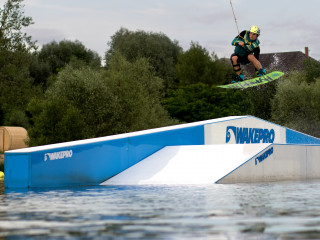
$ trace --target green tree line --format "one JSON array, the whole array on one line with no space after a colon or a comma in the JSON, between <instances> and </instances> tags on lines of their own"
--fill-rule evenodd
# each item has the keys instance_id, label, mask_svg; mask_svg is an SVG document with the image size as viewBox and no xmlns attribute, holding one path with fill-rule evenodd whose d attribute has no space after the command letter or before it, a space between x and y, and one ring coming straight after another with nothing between
<instances>
[{"instance_id":1,"label":"green tree line","mask_svg":"<svg viewBox=\"0 0 320 240\"><path fill-rule=\"evenodd\" d=\"M136 31L120 28L110 39L104 57L105 65L101 64L101 57L95 52L87 48L79 41L71 41L65 40L58 42L53 41L37 49L35 40L23 33L23 29L33 24L32 18L24 16L22 0L7 0L0 10L0 89L0 125L21 126L28 130L31 146L91 138L158 127L235 115L253 115L268 120L320 137L320 67L319 62L308 60L304 71L290 73L282 79L259 88L251 88L243 91L217 88L216 86L229 82L234 76L229 60L219 59L215 53L211 53L196 42L191 42L189 49L183 50L177 41L172 40L163 33Z\"/></svg>"}]
</instances>

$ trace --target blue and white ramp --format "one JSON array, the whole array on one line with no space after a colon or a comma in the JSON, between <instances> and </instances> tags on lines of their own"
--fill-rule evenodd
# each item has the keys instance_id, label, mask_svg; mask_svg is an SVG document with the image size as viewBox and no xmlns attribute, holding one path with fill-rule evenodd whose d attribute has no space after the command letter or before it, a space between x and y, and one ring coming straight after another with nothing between
<instances>
[{"instance_id":1,"label":"blue and white ramp","mask_svg":"<svg viewBox=\"0 0 320 240\"><path fill-rule=\"evenodd\" d=\"M191 184L248 182L311 179L320 179L320 139L304 134L252 116L235 116L185 124L111 136L21 149L5 152L5 188L22 188L76 186L107 184Z\"/></svg>"},{"instance_id":2,"label":"blue and white ramp","mask_svg":"<svg viewBox=\"0 0 320 240\"><path fill-rule=\"evenodd\" d=\"M259 182L289 180L297 180L318 179L320 176L320 161L316 156L320 156L320 147L315 145L292 145L266 144L250 145L241 144L237 145L214 145L192 146L178 146L166 147L142 161L103 183L103 185L170 185L193 184L230 183Z\"/></svg>"}]
</instances>

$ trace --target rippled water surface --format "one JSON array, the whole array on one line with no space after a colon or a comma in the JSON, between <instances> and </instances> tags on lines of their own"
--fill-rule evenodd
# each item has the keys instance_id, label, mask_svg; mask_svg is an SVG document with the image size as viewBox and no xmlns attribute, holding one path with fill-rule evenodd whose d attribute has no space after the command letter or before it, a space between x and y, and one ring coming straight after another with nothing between
<instances>
[{"instance_id":1,"label":"rippled water surface","mask_svg":"<svg viewBox=\"0 0 320 240\"><path fill-rule=\"evenodd\" d=\"M3 181L0 185L0 239L129 239L320 239L320 182L292 182L253 184L238 184L226 185L218 184L195 186L101 186L92 187L53 189L21 191L3 191Z\"/></svg>"}]
</instances>

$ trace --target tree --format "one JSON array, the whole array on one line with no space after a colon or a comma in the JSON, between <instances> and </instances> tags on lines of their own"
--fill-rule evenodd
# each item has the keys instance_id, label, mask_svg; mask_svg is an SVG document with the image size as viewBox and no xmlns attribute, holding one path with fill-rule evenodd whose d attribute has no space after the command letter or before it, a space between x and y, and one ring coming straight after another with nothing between
<instances>
[{"instance_id":1,"label":"tree","mask_svg":"<svg viewBox=\"0 0 320 240\"><path fill-rule=\"evenodd\" d=\"M91 67L98 68L101 66L101 59L97 53L91 50L86 48L80 41L75 41L63 40L58 43L54 41L50 43L43 45L42 49L38 54L39 61L47 63L49 65L51 73L54 74L58 73L60 70L74 59L79 60Z\"/></svg>"},{"instance_id":2,"label":"tree","mask_svg":"<svg viewBox=\"0 0 320 240\"><path fill-rule=\"evenodd\" d=\"M309 58L304 61L305 72L306 76L306 81L309 83L316 81L314 80L320 77L320 62L313 59L311 58Z\"/></svg>"},{"instance_id":3,"label":"tree","mask_svg":"<svg viewBox=\"0 0 320 240\"><path fill-rule=\"evenodd\" d=\"M30 76L29 71L29 54L25 52L17 51L14 52L10 51L2 50L0 53L0 87L1 91L0 98L0 108L2 111L0 122L5 125L18 125L22 126L27 127L27 118L25 114L25 109L28 103L33 96L40 94L39 89L33 85L33 80Z\"/></svg>"},{"instance_id":4,"label":"tree","mask_svg":"<svg viewBox=\"0 0 320 240\"><path fill-rule=\"evenodd\" d=\"M72 65L68 65L58 73L56 81L47 89L44 98L34 98L32 102L28 105L28 110L31 115L32 125L29 129L29 133L32 145L46 144L80 139L97 137L157 127L178 123L170 119L168 114L161 105L160 100L160 94L162 87L162 80L155 76L154 71L146 59L139 59L133 63L128 62L120 54L116 54L110 62L109 70L101 69L93 69L86 65L74 68Z\"/></svg>"},{"instance_id":5,"label":"tree","mask_svg":"<svg viewBox=\"0 0 320 240\"><path fill-rule=\"evenodd\" d=\"M51 75L52 75L51 69L49 63L46 61L39 60L38 53L36 52L31 54L30 53L28 61L29 63L29 69L30 75L33 79L35 85L42 86L45 90L48 84L49 83L47 83L50 76Z\"/></svg>"},{"instance_id":6,"label":"tree","mask_svg":"<svg viewBox=\"0 0 320 240\"><path fill-rule=\"evenodd\" d=\"M114 34L111 38L111 40L108 44L109 48L105 55L106 65L108 69L110 61L116 52L120 52L126 59L128 61L132 63L138 59L142 57L147 59L151 65L155 70L157 76L164 80L165 87L169 87L173 85L175 81L175 76L174 69L177 62L178 55L182 52L182 48L179 46L177 41L172 41L165 35L161 33L156 33L140 31L133 32L123 28L122 28Z\"/></svg>"},{"instance_id":7,"label":"tree","mask_svg":"<svg viewBox=\"0 0 320 240\"><path fill-rule=\"evenodd\" d=\"M7 0L7 1L0 10L0 51L4 50L7 51L28 51L32 49L36 49L35 41L32 41L31 36L29 36L25 33L22 32L22 28L27 27L33 23L31 17L24 16L23 6L22 4L23 0Z\"/></svg>"},{"instance_id":8,"label":"tree","mask_svg":"<svg viewBox=\"0 0 320 240\"><path fill-rule=\"evenodd\" d=\"M212 85L224 84L226 82L228 74L232 71L230 65L223 61L219 60L215 54L210 55L208 51L197 43L192 42L190 48L185 52L179 55L177 64L175 68L177 77L180 85L195 84L199 82L207 84L211 86Z\"/></svg>"},{"instance_id":9,"label":"tree","mask_svg":"<svg viewBox=\"0 0 320 240\"><path fill-rule=\"evenodd\" d=\"M24 16L22 0L8 0L0 9L0 87L1 91L0 98L0 123L6 125L18 125L26 127L28 123L28 120L24 110L31 96L38 93L37 89L32 85L33 81L29 74L28 51L36 49L35 44L27 34L22 32L22 29L32 24L32 18Z\"/></svg>"},{"instance_id":10,"label":"tree","mask_svg":"<svg viewBox=\"0 0 320 240\"><path fill-rule=\"evenodd\" d=\"M128 61L118 52L117 52L109 63L109 68L106 74L106 83L109 88L117 98L117 113L113 126L114 133L128 132L165 126L179 123L178 121L171 119L168 113L164 108L161 103L163 87L163 80L159 78L147 59L141 57L132 63Z\"/></svg>"},{"instance_id":11,"label":"tree","mask_svg":"<svg viewBox=\"0 0 320 240\"><path fill-rule=\"evenodd\" d=\"M82 139L86 137L84 133L86 126L80 111L75 107L63 96L52 96L52 97L43 99L39 98L33 98L30 102L28 106L28 110L31 114L32 126L28 128L28 134L30 139L29 146L33 146L63 142L74 140Z\"/></svg>"},{"instance_id":12,"label":"tree","mask_svg":"<svg viewBox=\"0 0 320 240\"><path fill-rule=\"evenodd\" d=\"M44 98L34 98L28 106L28 110L31 114L32 126L29 130L29 134L31 141L31 145L36 145L54 143L95 137L100 136L102 126L108 124L113 111L115 110L111 103L110 94L103 79L101 70L97 69L92 69L87 66L76 69L68 64L63 70L58 73L56 81L48 89L45 93Z\"/></svg>"},{"instance_id":13,"label":"tree","mask_svg":"<svg viewBox=\"0 0 320 240\"><path fill-rule=\"evenodd\" d=\"M29 104L28 109L32 116L33 126L30 128L29 133L31 139L31 143L36 145L41 144L45 144L96 137L107 133L108 127L111 127L110 122L113 112L117 110L112 104L112 93L109 92L105 83L102 77L102 73L100 69L93 69L85 65L80 68L74 68L68 64L63 70L58 73L56 81L51 85L45 93L45 99L40 99L36 98Z\"/></svg>"},{"instance_id":14,"label":"tree","mask_svg":"<svg viewBox=\"0 0 320 240\"><path fill-rule=\"evenodd\" d=\"M56 80L56 74L64 68L67 64L72 63L74 67L76 65L80 66L87 65L93 68L101 68L101 59L97 53L91 50L86 48L80 41L75 41L63 40L58 43L54 41L50 43L43 45L42 49L38 52L33 53L30 57L30 65L29 69L31 77L34 79L34 83L42 86L45 91L49 85Z\"/></svg>"}]
</instances>

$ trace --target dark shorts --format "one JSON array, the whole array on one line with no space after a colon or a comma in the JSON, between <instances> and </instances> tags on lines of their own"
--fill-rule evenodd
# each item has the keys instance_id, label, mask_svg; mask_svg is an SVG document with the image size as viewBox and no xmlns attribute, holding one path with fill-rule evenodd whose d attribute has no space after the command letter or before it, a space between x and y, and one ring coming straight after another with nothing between
<instances>
[{"instance_id":1,"label":"dark shorts","mask_svg":"<svg viewBox=\"0 0 320 240\"><path fill-rule=\"evenodd\" d=\"M238 58L238 59L237 63L240 64L245 65L250 63L250 61L248 59L248 55L244 56L240 56L235 54L236 53L233 53L230 58L232 64L233 64L232 59L233 56L237 56Z\"/></svg>"}]
</instances>

